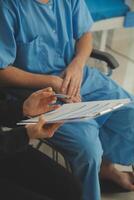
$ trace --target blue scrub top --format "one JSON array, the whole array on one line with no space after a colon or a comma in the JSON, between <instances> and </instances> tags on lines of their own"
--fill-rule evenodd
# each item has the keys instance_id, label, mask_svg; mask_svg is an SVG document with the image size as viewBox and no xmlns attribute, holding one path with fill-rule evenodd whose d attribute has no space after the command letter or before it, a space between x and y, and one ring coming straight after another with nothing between
<instances>
[{"instance_id":1,"label":"blue scrub top","mask_svg":"<svg viewBox=\"0 0 134 200\"><path fill-rule=\"evenodd\" d=\"M44 74L58 74L62 72L71 61L74 56L75 52L75 41L79 39L84 33L89 32L93 23L90 13L85 4L84 0L51 0L46 4L42 3L38 0L0 0L0 68L4 68L10 65L15 66L29 72Z\"/></svg>"}]
</instances>

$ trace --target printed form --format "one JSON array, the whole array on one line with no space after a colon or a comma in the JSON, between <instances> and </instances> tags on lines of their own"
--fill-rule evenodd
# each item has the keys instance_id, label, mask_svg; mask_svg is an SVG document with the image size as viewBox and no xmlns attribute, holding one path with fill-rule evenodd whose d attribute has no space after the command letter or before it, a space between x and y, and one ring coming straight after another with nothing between
<instances>
[{"instance_id":1,"label":"printed form","mask_svg":"<svg viewBox=\"0 0 134 200\"><path fill-rule=\"evenodd\" d=\"M54 123L62 121L65 122L75 122L82 121L88 119L92 119L108 113L118 109L125 105L132 102L131 101L130 99L120 99L118 100L110 100L96 101L84 102L76 103L64 104L59 108L58 109L44 114L44 117L46 121L46 123ZM32 124L37 123L39 119L39 115L38 117L31 118L27 120L23 120L20 122L16 124L20 125L23 125L31 123Z\"/></svg>"}]
</instances>

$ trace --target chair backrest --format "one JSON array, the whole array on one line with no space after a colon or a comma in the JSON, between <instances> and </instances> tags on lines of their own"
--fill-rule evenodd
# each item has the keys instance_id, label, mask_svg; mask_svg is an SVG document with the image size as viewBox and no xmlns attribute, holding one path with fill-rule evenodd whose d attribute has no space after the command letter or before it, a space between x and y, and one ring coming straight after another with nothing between
<instances>
[{"instance_id":1,"label":"chair backrest","mask_svg":"<svg viewBox=\"0 0 134 200\"><path fill-rule=\"evenodd\" d=\"M125 16L126 14L129 10L129 8L127 4L126 6L125 0L85 0L86 3L89 9L94 20L95 21L100 21L98 20L106 19L114 17Z\"/></svg>"}]
</instances>

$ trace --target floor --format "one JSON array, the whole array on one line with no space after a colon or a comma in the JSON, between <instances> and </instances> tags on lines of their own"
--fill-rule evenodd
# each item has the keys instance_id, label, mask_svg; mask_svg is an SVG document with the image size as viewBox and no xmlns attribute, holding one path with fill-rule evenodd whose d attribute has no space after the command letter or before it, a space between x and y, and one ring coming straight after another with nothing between
<instances>
[{"instance_id":1,"label":"floor","mask_svg":"<svg viewBox=\"0 0 134 200\"><path fill-rule=\"evenodd\" d=\"M132 193L125 193L119 194L121 193L108 195L103 195L102 200L134 200L134 192L130 192Z\"/></svg>"}]
</instances>

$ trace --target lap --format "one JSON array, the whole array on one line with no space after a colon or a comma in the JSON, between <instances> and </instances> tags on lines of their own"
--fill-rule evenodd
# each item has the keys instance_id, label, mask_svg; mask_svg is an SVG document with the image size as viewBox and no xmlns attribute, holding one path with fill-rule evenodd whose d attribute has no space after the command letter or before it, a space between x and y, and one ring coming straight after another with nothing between
<instances>
[{"instance_id":1,"label":"lap","mask_svg":"<svg viewBox=\"0 0 134 200\"><path fill-rule=\"evenodd\" d=\"M74 156L75 151L79 151L84 147L90 151L90 147L99 146L95 144L98 144L101 146L98 137L99 134L104 151L109 152L118 146L118 150L120 145L124 143L126 147L130 146L129 152L127 148L124 148L126 153L130 152L130 148L132 150L132 144L134 141L134 125L133 121L134 117L134 103L126 106L119 110L104 116L101 121L101 118L96 120L91 120L88 122L77 123L71 124L66 124L61 128L56 136L55 136L53 141L59 146L67 152L72 153L72 151ZM134 99L133 95L130 94L122 88L111 79L95 69L86 68L84 73L84 77L82 85L81 93L82 95L83 101L107 100L114 99L129 98L132 100ZM113 147L110 149L109 144ZM133 157L130 159L133 160Z\"/></svg>"},{"instance_id":2,"label":"lap","mask_svg":"<svg viewBox=\"0 0 134 200\"><path fill-rule=\"evenodd\" d=\"M95 157L93 158L100 160L102 153L102 149L99 137L99 127L98 123L94 120L88 120L88 121L73 123L68 123L63 125L54 136L50 141L55 145L57 146L59 150L61 150L64 155L68 160L74 164L76 156L77 158L78 156L81 161L82 162L88 161L90 157L91 158Z\"/></svg>"},{"instance_id":3,"label":"lap","mask_svg":"<svg viewBox=\"0 0 134 200\"><path fill-rule=\"evenodd\" d=\"M92 150L95 146L99 147L97 150L101 152L101 142L104 150L108 145L112 138L115 142L114 138L118 136L118 141L117 145L126 140L129 144L131 139L133 142L133 125L132 120L130 116L133 116L133 111L134 105L132 105L131 108L125 107L124 110L120 110L109 115L105 115L103 120L98 121L92 120L88 122L70 124L66 124L60 128L58 132L51 141L64 151L66 156L70 159L70 158L74 159L74 157L78 155L80 148L81 150L84 148L87 150L92 152ZM81 94L84 101L107 100L114 99L129 98L134 99L134 97L122 88L111 79L100 72L96 69L92 69L86 67L84 71L83 84L82 82ZM100 137L102 139L100 144ZM115 144L113 142L113 147ZM72 157L69 155L73 155Z\"/></svg>"},{"instance_id":4,"label":"lap","mask_svg":"<svg viewBox=\"0 0 134 200\"><path fill-rule=\"evenodd\" d=\"M118 99L125 98L129 98L133 100L134 100L134 96L125 90L109 77L95 68L91 68L87 67L85 69L86 72L84 74L82 86L81 90L81 94L83 98L83 101L88 101L105 100Z\"/></svg>"}]
</instances>

